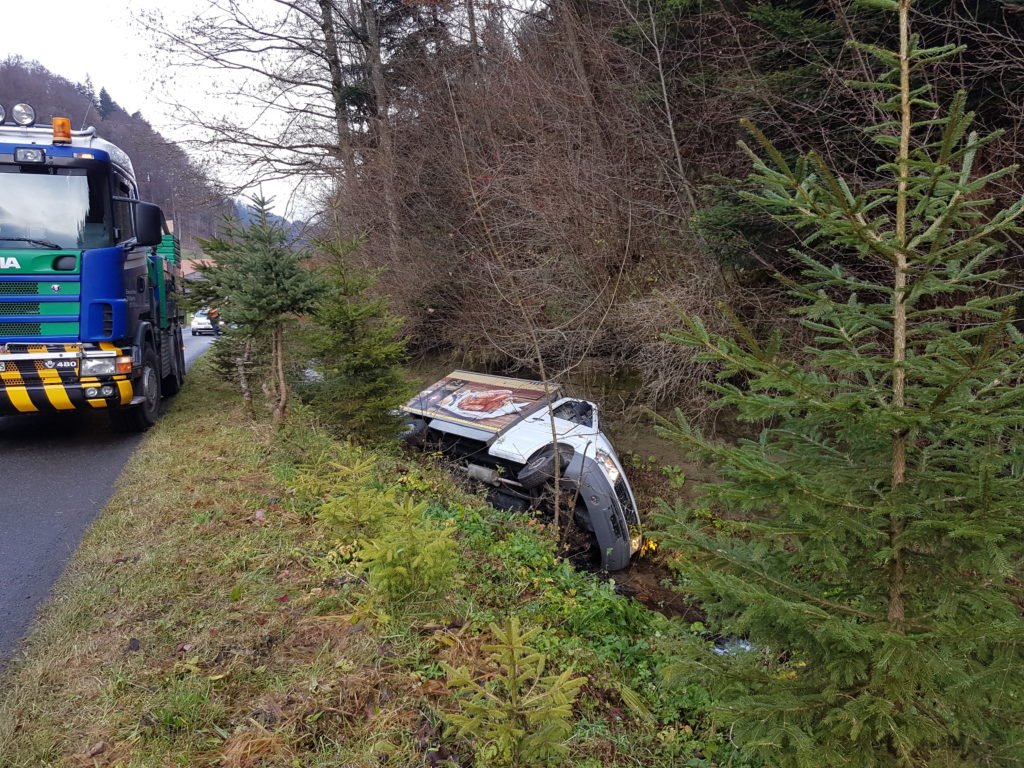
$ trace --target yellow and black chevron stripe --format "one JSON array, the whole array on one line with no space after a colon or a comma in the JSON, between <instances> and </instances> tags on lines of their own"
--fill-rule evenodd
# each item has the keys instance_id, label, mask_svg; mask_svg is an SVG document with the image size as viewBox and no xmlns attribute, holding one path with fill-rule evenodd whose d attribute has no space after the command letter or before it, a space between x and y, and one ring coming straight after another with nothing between
<instances>
[{"instance_id":1,"label":"yellow and black chevron stripe","mask_svg":"<svg viewBox=\"0 0 1024 768\"><path fill-rule=\"evenodd\" d=\"M105 408L111 405L127 405L133 397L133 388L129 375L119 375L100 378L92 377L78 379L78 368L60 369L46 363L54 361L43 357L34 360L4 361L5 354L0 351L0 363L5 363L4 370L0 372L0 413L31 413L45 411L65 411L95 408ZM43 355L50 353L79 351L81 347L76 344L18 344L18 352ZM103 384L115 385L115 395L110 398L86 398L84 389ZM122 353L121 349L105 341L99 345L101 349Z\"/></svg>"}]
</instances>

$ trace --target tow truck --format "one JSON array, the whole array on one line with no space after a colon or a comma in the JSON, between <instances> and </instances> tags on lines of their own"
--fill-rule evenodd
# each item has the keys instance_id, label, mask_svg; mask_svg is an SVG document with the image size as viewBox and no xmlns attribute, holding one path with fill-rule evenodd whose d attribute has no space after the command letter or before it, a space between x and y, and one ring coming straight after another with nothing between
<instances>
[{"instance_id":1,"label":"tow truck","mask_svg":"<svg viewBox=\"0 0 1024 768\"><path fill-rule=\"evenodd\" d=\"M144 431L156 422L162 397L178 393L185 374L182 331L183 315L176 300L182 287L177 245L158 206L140 200L132 162L123 150L98 136L94 128L73 130L68 117L54 117L50 125L37 125L34 107L22 102L8 110L0 104L0 415L49 411L106 410L115 430Z\"/></svg>"}]
</instances>

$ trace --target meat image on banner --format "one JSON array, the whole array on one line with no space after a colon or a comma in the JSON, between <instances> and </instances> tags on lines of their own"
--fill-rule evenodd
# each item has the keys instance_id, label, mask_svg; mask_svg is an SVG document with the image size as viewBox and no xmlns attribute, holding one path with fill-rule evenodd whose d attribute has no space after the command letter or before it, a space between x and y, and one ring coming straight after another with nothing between
<instances>
[{"instance_id":1,"label":"meat image on banner","mask_svg":"<svg viewBox=\"0 0 1024 768\"><path fill-rule=\"evenodd\" d=\"M500 377L457 370L445 377L417 395L405 407L405 411L429 418L437 418L471 425L477 428L497 432L543 405L545 401L544 385L540 382ZM551 393L553 399L560 395L556 387Z\"/></svg>"}]
</instances>

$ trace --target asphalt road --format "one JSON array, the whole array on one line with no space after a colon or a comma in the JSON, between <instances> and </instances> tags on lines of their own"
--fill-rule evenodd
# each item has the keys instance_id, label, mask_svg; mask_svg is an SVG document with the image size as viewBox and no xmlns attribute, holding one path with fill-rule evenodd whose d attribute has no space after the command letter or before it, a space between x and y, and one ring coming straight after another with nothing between
<instances>
[{"instance_id":1,"label":"asphalt road","mask_svg":"<svg viewBox=\"0 0 1024 768\"><path fill-rule=\"evenodd\" d=\"M0 417L0 580L0 669L5 665L82 538L83 533L110 499L115 481L126 461L141 441L141 435L114 434L109 428L107 418L102 413L76 413L58 416L41 415ZM191 337L186 330L185 345L187 367L209 347L212 337Z\"/></svg>"}]
</instances>

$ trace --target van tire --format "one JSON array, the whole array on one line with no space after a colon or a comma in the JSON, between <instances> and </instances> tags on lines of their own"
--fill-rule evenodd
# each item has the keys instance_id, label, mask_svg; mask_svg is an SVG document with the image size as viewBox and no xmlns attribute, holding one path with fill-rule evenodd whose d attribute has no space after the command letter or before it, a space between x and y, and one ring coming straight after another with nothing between
<instances>
[{"instance_id":1,"label":"van tire","mask_svg":"<svg viewBox=\"0 0 1024 768\"><path fill-rule=\"evenodd\" d=\"M402 437L403 441L408 445L415 447L422 447L425 443L428 427L425 419L415 418L408 425L407 429L403 432Z\"/></svg>"},{"instance_id":2,"label":"van tire","mask_svg":"<svg viewBox=\"0 0 1024 768\"><path fill-rule=\"evenodd\" d=\"M548 481L554 478L556 468L555 449L549 446L542 449L534 454L517 474L517 478L524 488L531 489L538 488ZM570 463L573 453L572 449L565 446L560 446L558 452L561 463L561 472L563 473Z\"/></svg>"}]
</instances>

